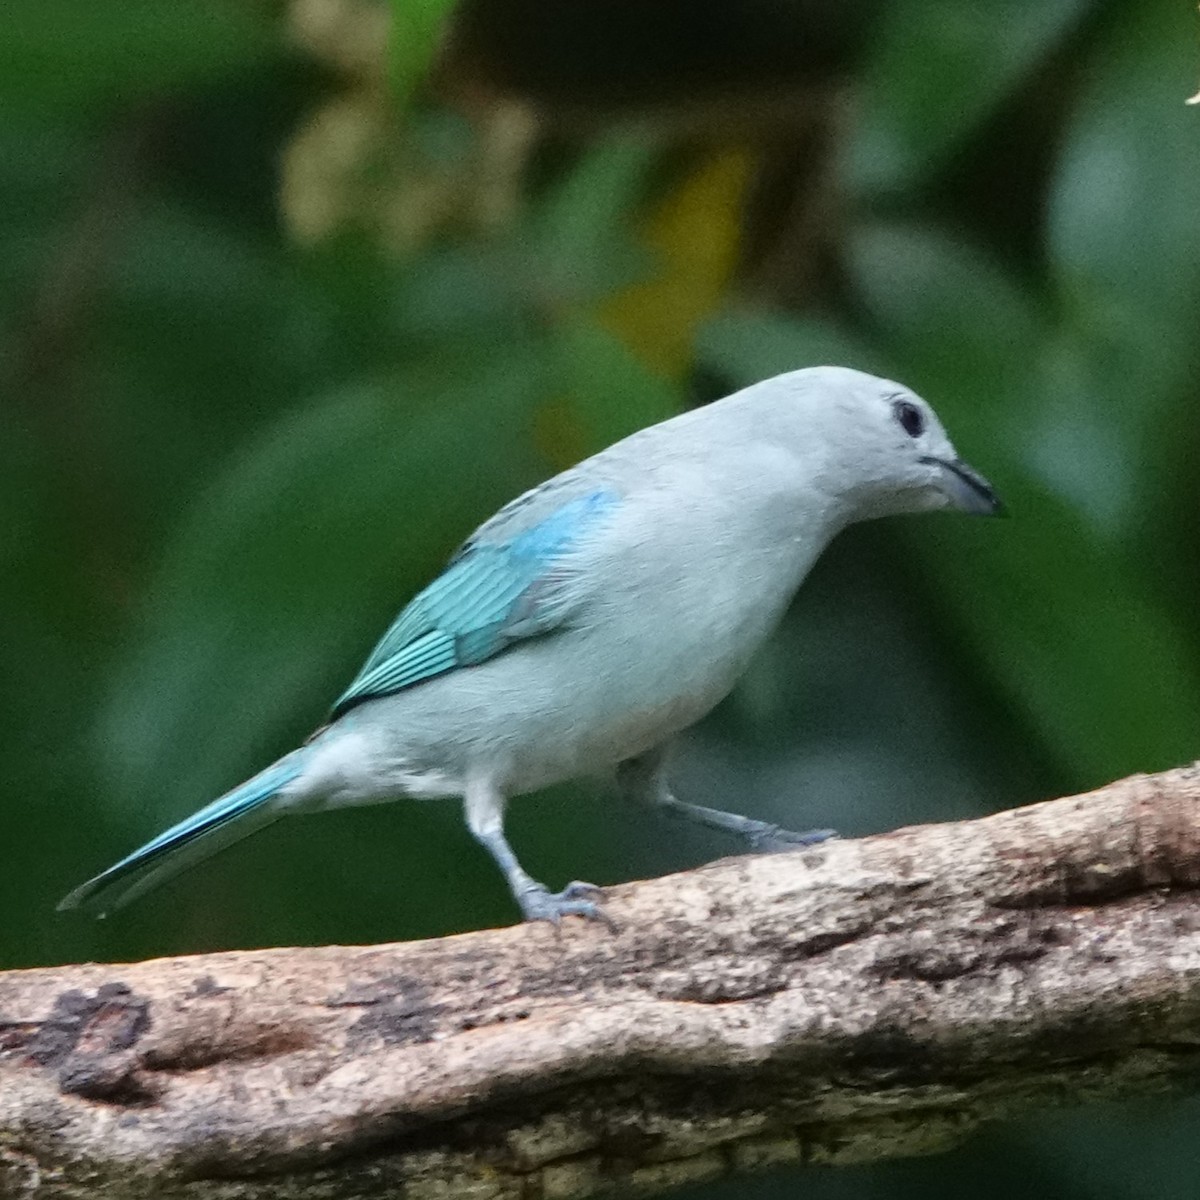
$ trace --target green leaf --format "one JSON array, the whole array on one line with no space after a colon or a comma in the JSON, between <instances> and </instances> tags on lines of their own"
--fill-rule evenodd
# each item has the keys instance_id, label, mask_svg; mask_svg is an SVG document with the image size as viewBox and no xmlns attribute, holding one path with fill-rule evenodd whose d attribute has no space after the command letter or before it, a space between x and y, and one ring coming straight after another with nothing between
<instances>
[{"instance_id":1,"label":"green leaf","mask_svg":"<svg viewBox=\"0 0 1200 1200\"><path fill-rule=\"evenodd\" d=\"M57 116L95 121L95 107L131 106L139 97L169 88L193 85L244 65L267 53L273 44L271 27L263 15L241 0L67 0L6 0L0 49L0 108L7 114L51 111Z\"/></svg>"},{"instance_id":2,"label":"green leaf","mask_svg":"<svg viewBox=\"0 0 1200 1200\"><path fill-rule=\"evenodd\" d=\"M1036 298L1025 292L992 258L963 240L927 226L877 223L861 225L850 243L848 263L856 289L882 334L882 343L896 363L903 382L923 388L940 413L947 403L956 407L954 430L959 437L1005 445L1011 433L1021 438L1038 407L1036 392L1029 386L1030 364L1039 353L1046 316Z\"/></svg>"},{"instance_id":3,"label":"green leaf","mask_svg":"<svg viewBox=\"0 0 1200 1200\"><path fill-rule=\"evenodd\" d=\"M441 45L455 6L455 0L390 0L389 74L393 93L401 103L407 102L427 73Z\"/></svg>"},{"instance_id":4,"label":"green leaf","mask_svg":"<svg viewBox=\"0 0 1200 1200\"><path fill-rule=\"evenodd\" d=\"M1091 6L1088 0L1042 0L1036 4L1017 0L896 0L884 8L881 28L872 42L864 77L864 109L851 153L850 175L859 191L899 191L912 187L938 168L1063 40Z\"/></svg>"},{"instance_id":5,"label":"green leaf","mask_svg":"<svg viewBox=\"0 0 1200 1200\"><path fill-rule=\"evenodd\" d=\"M620 339L593 321L582 318L564 323L557 338L559 368L568 397L575 402L583 434L577 457L589 455L641 428L672 416L682 408L682 396L669 381L649 370Z\"/></svg>"},{"instance_id":6,"label":"green leaf","mask_svg":"<svg viewBox=\"0 0 1200 1200\"><path fill-rule=\"evenodd\" d=\"M467 333L502 344L532 320L539 323L646 279L654 265L653 255L636 242L631 216L654 160L652 147L638 140L616 139L589 152L534 204L531 212L512 229L482 241L457 242L436 247L405 264L389 287L389 316L405 335L425 341Z\"/></svg>"},{"instance_id":7,"label":"green leaf","mask_svg":"<svg viewBox=\"0 0 1200 1200\"><path fill-rule=\"evenodd\" d=\"M1200 355L1196 333L1200 318L1200 112L1183 104L1195 85L1197 58L1194 14L1167 0L1148 0L1114 16L1093 45L1053 181L1048 224L1048 244L1052 273L1067 320L1090 345L1090 354L1102 367L1094 378L1096 401L1131 430L1157 440L1170 426L1169 414L1188 392Z\"/></svg>"},{"instance_id":8,"label":"green leaf","mask_svg":"<svg viewBox=\"0 0 1200 1200\"><path fill-rule=\"evenodd\" d=\"M652 141L627 137L612 138L589 150L539 204L529 223L530 248L539 266L539 283L544 299L553 303L586 301L609 295L619 288L637 282L652 272L653 256L635 242L633 219L660 149Z\"/></svg>"},{"instance_id":9,"label":"green leaf","mask_svg":"<svg viewBox=\"0 0 1200 1200\"><path fill-rule=\"evenodd\" d=\"M1076 454L1088 455L1103 482L1120 489L1134 464L1101 436L1104 419L1077 392L1066 408L1049 393L1049 384L1071 368L1062 340L1043 333L1045 316L1039 304L987 257L961 241L923 229L879 225L865 229L854 241L851 263L855 283L900 378L931 400L963 455L992 479L1014 512L1012 521L984 523L948 518L934 531L925 524L901 533L930 583L930 603L945 610L1008 699L1038 729L1076 784L1093 784L1137 770L1173 765L1194 755L1195 729L1200 726L1200 679L1179 649L1185 642L1153 580L1130 570L1121 546L1079 499Z\"/></svg>"},{"instance_id":10,"label":"green leaf","mask_svg":"<svg viewBox=\"0 0 1200 1200\"><path fill-rule=\"evenodd\" d=\"M696 350L698 361L741 388L774 375L806 367L825 365L847 366L879 374L887 372L880 353L832 322L812 317L799 317L763 309L730 306L706 322L698 332Z\"/></svg>"},{"instance_id":11,"label":"green leaf","mask_svg":"<svg viewBox=\"0 0 1200 1200\"><path fill-rule=\"evenodd\" d=\"M387 310L395 328L406 337L430 344L449 337L472 336L485 340L490 336L506 338L527 325L537 283L537 272L529 256L505 237L494 241L457 244L434 248L404 264L391 284Z\"/></svg>"}]
</instances>

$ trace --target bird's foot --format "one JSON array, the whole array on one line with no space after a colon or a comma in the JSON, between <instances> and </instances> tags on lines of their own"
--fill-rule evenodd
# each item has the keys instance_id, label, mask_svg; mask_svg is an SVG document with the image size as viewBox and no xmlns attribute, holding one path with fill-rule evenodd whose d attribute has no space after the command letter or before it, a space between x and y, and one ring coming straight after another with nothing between
<instances>
[{"instance_id":1,"label":"bird's foot","mask_svg":"<svg viewBox=\"0 0 1200 1200\"><path fill-rule=\"evenodd\" d=\"M597 885L581 881L572 881L561 892L552 893L543 885L537 884L522 890L516 897L525 920L546 920L558 926L563 916L575 915L591 920L599 920L615 930L616 926L595 900L603 893Z\"/></svg>"},{"instance_id":2,"label":"bird's foot","mask_svg":"<svg viewBox=\"0 0 1200 1200\"><path fill-rule=\"evenodd\" d=\"M760 828L747 835L747 839L753 851L765 853L776 853L819 844L838 837L837 831L830 829L819 829L804 831L790 831L765 822Z\"/></svg>"}]
</instances>

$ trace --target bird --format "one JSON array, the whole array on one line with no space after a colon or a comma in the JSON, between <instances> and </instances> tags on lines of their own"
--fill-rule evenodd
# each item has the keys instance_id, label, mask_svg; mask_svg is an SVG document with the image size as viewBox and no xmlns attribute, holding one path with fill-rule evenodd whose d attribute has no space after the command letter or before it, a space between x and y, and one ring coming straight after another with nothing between
<instances>
[{"instance_id":1,"label":"bird","mask_svg":"<svg viewBox=\"0 0 1200 1200\"><path fill-rule=\"evenodd\" d=\"M141 895L169 876L286 815L398 799L460 799L469 831L497 864L524 919L558 922L568 916L607 920L599 887L576 880L556 893L524 871L504 832L508 799L578 777L608 774L626 797L740 838L752 851L811 845L834 835L831 829L792 833L767 822L682 801L671 790L667 767L669 745L731 691L757 648L768 638L819 555L838 532L852 523L891 515L954 509L981 516L1004 509L991 483L960 458L930 404L903 385L842 366L791 370L635 432L511 501L477 529L453 555L442 573L404 607L309 741L73 890L58 906L105 913Z\"/></svg>"}]
</instances>

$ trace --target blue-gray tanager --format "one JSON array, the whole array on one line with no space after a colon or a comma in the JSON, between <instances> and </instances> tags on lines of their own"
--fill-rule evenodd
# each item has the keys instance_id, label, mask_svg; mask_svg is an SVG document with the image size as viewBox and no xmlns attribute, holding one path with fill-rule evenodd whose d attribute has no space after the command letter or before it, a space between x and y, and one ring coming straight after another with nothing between
<instances>
[{"instance_id":1,"label":"blue-gray tanager","mask_svg":"<svg viewBox=\"0 0 1200 1200\"><path fill-rule=\"evenodd\" d=\"M949 507L987 515L1001 507L988 482L961 460L929 405L899 384L844 368L822 367L783 374L634 434L515 499L479 528L453 557L445 571L404 609L334 706L328 723L301 747L143 846L64 898L62 909L96 900L110 907L139 895L171 873L290 813L395 799L462 797L469 830L497 861L525 918L602 917L593 886L575 882L556 894L524 872L503 834L506 799L585 774L613 771L628 795L745 838L752 847L817 842L830 831L790 834L764 822L685 803L672 796L663 774L664 749L673 737L705 715L729 692L830 539L852 521Z\"/></svg>"}]
</instances>

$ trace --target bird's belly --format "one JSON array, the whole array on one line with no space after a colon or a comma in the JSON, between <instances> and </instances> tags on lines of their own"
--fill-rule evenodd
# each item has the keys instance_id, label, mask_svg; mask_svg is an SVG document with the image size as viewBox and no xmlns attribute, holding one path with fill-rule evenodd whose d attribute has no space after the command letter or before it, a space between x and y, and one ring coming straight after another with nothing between
<instances>
[{"instance_id":1,"label":"bird's belly","mask_svg":"<svg viewBox=\"0 0 1200 1200\"><path fill-rule=\"evenodd\" d=\"M581 637L576 645L565 639L515 648L488 664L446 677L446 693L455 692L470 754L512 794L531 791L578 776L604 770L659 745L700 719L726 695L744 666L748 653L720 655L664 652L661 644L610 646L602 656Z\"/></svg>"},{"instance_id":2,"label":"bird's belly","mask_svg":"<svg viewBox=\"0 0 1200 1200\"><path fill-rule=\"evenodd\" d=\"M717 700L700 702L696 697L678 695L613 706L599 713L593 703L565 704L541 724L541 734L512 747L506 761L505 784L514 793L533 791L567 779L610 769L623 760L640 755L665 742L701 718Z\"/></svg>"},{"instance_id":3,"label":"bird's belly","mask_svg":"<svg viewBox=\"0 0 1200 1200\"><path fill-rule=\"evenodd\" d=\"M660 745L704 716L727 694L779 613L760 605L753 614L732 612L729 604L704 607L703 616L717 611L728 625L679 614L656 623L617 621L519 643L484 663L451 672L351 711L339 724L356 724L368 737L382 786L420 798L457 793L472 773L486 774L510 795L527 792L586 774L597 773Z\"/></svg>"}]
</instances>

